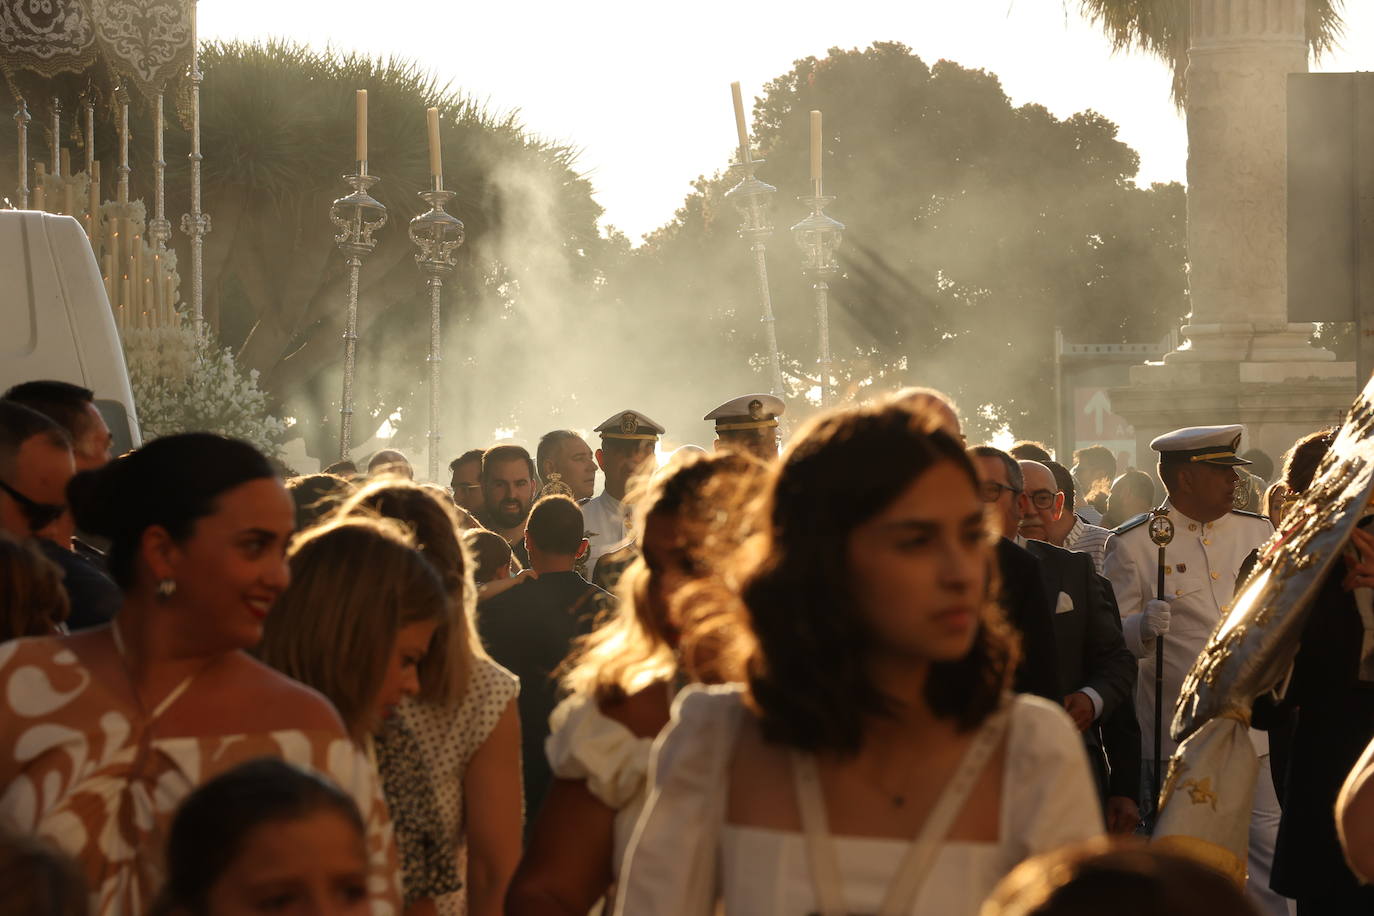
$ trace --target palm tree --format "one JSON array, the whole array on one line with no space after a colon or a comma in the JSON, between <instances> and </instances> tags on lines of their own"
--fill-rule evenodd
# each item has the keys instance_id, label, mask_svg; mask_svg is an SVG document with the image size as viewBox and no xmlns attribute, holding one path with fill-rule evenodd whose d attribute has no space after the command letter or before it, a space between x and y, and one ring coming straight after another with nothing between
<instances>
[{"instance_id":1,"label":"palm tree","mask_svg":"<svg viewBox=\"0 0 1374 916\"><path fill-rule=\"evenodd\" d=\"M1078 0L1082 13L1105 30L1115 50L1138 48L1160 57L1171 65L1173 72L1172 97L1181 108L1186 96L1185 74L1187 66L1192 0ZM1330 49L1341 36L1342 28L1341 10L1344 0L1306 0L1306 29L1309 46L1318 55Z\"/></svg>"}]
</instances>

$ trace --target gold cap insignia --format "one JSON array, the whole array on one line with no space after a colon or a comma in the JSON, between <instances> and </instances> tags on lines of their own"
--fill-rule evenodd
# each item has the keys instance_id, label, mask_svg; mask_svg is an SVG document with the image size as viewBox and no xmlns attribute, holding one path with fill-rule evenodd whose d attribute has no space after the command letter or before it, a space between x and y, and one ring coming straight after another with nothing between
<instances>
[{"instance_id":1,"label":"gold cap insignia","mask_svg":"<svg viewBox=\"0 0 1374 916\"><path fill-rule=\"evenodd\" d=\"M620 418L619 426L621 432L628 435L635 433L639 425L637 418L633 413L627 412Z\"/></svg>"}]
</instances>

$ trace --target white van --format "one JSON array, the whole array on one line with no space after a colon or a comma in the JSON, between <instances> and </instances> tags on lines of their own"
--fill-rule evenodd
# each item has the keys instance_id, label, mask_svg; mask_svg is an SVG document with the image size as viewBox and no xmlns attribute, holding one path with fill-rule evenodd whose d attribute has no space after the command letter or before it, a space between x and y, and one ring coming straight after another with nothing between
<instances>
[{"instance_id":1,"label":"white van","mask_svg":"<svg viewBox=\"0 0 1374 916\"><path fill-rule=\"evenodd\" d=\"M0 210L0 393L15 384L40 378L66 381L91 389L113 436L112 452L117 455L142 444L123 351L93 250L80 223L73 217L36 211Z\"/></svg>"}]
</instances>

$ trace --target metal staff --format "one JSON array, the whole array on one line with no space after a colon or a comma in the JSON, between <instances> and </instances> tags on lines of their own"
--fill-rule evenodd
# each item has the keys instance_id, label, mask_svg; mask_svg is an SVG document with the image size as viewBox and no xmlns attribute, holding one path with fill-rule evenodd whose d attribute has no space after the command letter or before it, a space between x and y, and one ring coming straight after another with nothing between
<instances>
[{"instance_id":1,"label":"metal staff","mask_svg":"<svg viewBox=\"0 0 1374 916\"><path fill-rule=\"evenodd\" d=\"M189 76L191 91L192 129L192 149L188 157L191 163L191 210L181 217L181 231L191 237L191 305L197 331L204 337L207 331L204 321L203 298L203 258L204 236L211 231L210 215L202 211L202 170L200 89L203 78L199 60L197 24L197 0L192 0L190 10L192 52Z\"/></svg>"},{"instance_id":2,"label":"metal staff","mask_svg":"<svg viewBox=\"0 0 1374 916\"><path fill-rule=\"evenodd\" d=\"M30 188L28 182L28 146L27 142L28 126L31 119L25 100L21 97L19 101L19 105L14 114L17 131L18 157L18 183L17 187L18 205L20 209L27 209L29 205Z\"/></svg>"},{"instance_id":3,"label":"metal staff","mask_svg":"<svg viewBox=\"0 0 1374 916\"><path fill-rule=\"evenodd\" d=\"M1163 634L1156 636L1155 655L1154 768L1152 788L1154 800L1152 804L1157 808L1161 788L1162 762L1164 639ZM1148 528L1150 539L1158 548L1157 600L1165 600L1166 548L1174 537L1174 526L1163 506L1153 511Z\"/></svg>"},{"instance_id":4,"label":"metal staff","mask_svg":"<svg viewBox=\"0 0 1374 916\"><path fill-rule=\"evenodd\" d=\"M441 353L441 298L443 279L454 271L456 264L452 253L465 239L464 223L443 209L456 192L443 189L441 176L433 175L431 190L418 192L431 209L410 220L409 233L412 242L420 249L414 258L427 279L431 321L430 350L427 360L429 367L429 395L428 474L431 481L439 480Z\"/></svg>"},{"instance_id":5,"label":"metal staff","mask_svg":"<svg viewBox=\"0 0 1374 916\"><path fill-rule=\"evenodd\" d=\"M335 243L346 256L349 269L349 280L345 321L339 453L341 461L348 459L352 446L353 391L357 335L359 280L363 257L371 252L377 244L373 234L387 224L387 208L369 195L369 190L379 179L368 174L367 160L357 160L355 173L343 176L353 192L333 202L329 216L337 229Z\"/></svg>"},{"instance_id":6,"label":"metal staff","mask_svg":"<svg viewBox=\"0 0 1374 916\"><path fill-rule=\"evenodd\" d=\"M792 227L794 238L801 249L803 257L803 272L811 279L816 307L819 332L819 357L821 406L830 406L832 400L830 391L831 359L829 333L828 300L829 291L828 280L838 274L839 268L834 254L841 243L845 226L825 213L824 208L836 198L824 196L820 193L820 181L815 181L815 195L800 198L812 211L808 217Z\"/></svg>"}]
</instances>

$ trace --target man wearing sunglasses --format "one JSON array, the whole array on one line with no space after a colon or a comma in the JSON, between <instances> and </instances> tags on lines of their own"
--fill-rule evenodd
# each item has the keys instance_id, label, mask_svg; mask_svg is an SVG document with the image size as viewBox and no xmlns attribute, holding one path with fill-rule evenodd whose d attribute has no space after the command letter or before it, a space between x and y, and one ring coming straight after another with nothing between
<instances>
[{"instance_id":1,"label":"man wearing sunglasses","mask_svg":"<svg viewBox=\"0 0 1374 916\"><path fill-rule=\"evenodd\" d=\"M76 470L69 437L59 425L45 415L16 402L0 399L0 528L19 540L31 540L62 569L71 607L67 626L78 629L106 623L117 609L122 597L112 581L96 566L70 549L70 538L65 546L41 534L66 512L66 488Z\"/></svg>"}]
</instances>

